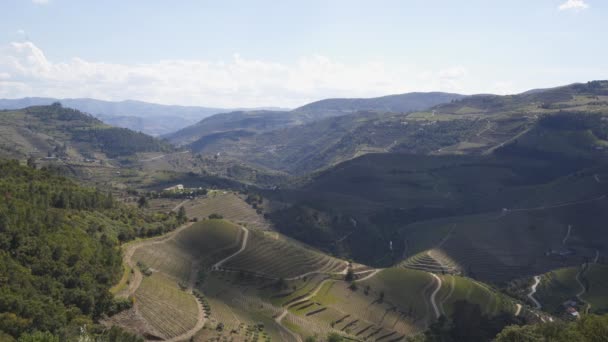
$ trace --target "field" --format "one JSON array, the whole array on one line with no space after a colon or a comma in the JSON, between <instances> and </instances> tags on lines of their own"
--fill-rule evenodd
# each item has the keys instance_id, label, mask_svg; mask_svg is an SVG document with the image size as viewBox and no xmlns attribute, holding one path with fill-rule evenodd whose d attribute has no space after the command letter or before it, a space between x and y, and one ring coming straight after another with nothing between
<instances>
[{"instance_id":1,"label":"field","mask_svg":"<svg viewBox=\"0 0 608 342\"><path fill-rule=\"evenodd\" d=\"M534 296L542 305L544 310L548 312L557 313L563 312L562 304L569 300L577 300L576 295L582 289L576 280L576 277L581 267L568 267L554 270L542 275L540 284L537 289L538 293Z\"/></svg>"},{"instance_id":2,"label":"field","mask_svg":"<svg viewBox=\"0 0 608 342\"><path fill-rule=\"evenodd\" d=\"M588 268L583 275L583 284L587 283L587 292L582 296L584 300L590 303L591 305L590 311L594 313L603 314L608 313L608 265L602 264L590 264Z\"/></svg>"},{"instance_id":3,"label":"field","mask_svg":"<svg viewBox=\"0 0 608 342\"><path fill-rule=\"evenodd\" d=\"M504 312L513 314L516 310L515 306L512 300L486 285L467 278L453 275L440 276L443 284L441 290L437 295L437 300L440 307L440 311L447 316L451 316L453 312L453 304L457 301L464 300L479 305L483 314L491 316Z\"/></svg>"},{"instance_id":4,"label":"field","mask_svg":"<svg viewBox=\"0 0 608 342\"><path fill-rule=\"evenodd\" d=\"M144 277L143 281L135 294L135 298L138 311L145 320L166 338L170 338L178 336L193 328L197 322L198 309L195 297L180 289L176 283L160 273L154 273L149 277Z\"/></svg>"},{"instance_id":5,"label":"field","mask_svg":"<svg viewBox=\"0 0 608 342\"><path fill-rule=\"evenodd\" d=\"M218 337L222 340L229 338L234 341L256 341L253 335L257 336L258 341L292 341L291 335L273 320L282 310L281 308L261 299L256 293L257 288L270 284L267 280L257 279L245 279L236 274L220 272L214 272L208 276L200 288L210 305L211 312L204 330L201 330L197 336L197 341L208 341ZM260 323L264 324L262 329L252 328ZM220 323L223 328L218 330Z\"/></svg>"},{"instance_id":6,"label":"field","mask_svg":"<svg viewBox=\"0 0 608 342\"><path fill-rule=\"evenodd\" d=\"M196 218L200 219L205 218L214 213L222 215L226 219L236 224L242 225L250 228L263 229L270 229L269 223L248 204L240 196L228 191L218 191L214 190L209 193L207 197L194 200L187 203L184 206L186 213L189 218Z\"/></svg>"},{"instance_id":7,"label":"field","mask_svg":"<svg viewBox=\"0 0 608 342\"><path fill-rule=\"evenodd\" d=\"M441 268L426 256L417 253L440 250L445 265L458 267L464 275L484 281L500 283L524 276L542 274L551 270L579 264L595 255L595 246L600 247L608 243L608 233L597 234L604 231L598 221L589 219L605 216L608 203L602 196L578 202L517 209L510 209L506 211L444 219L440 219L409 225L403 229L411 257L403 262L402 266L441 272ZM572 226L572 232L564 244L568 230L568 226Z\"/></svg>"},{"instance_id":8,"label":"field","mask_svg":"<svg viewBox=\"0 0 608 342\"><path fill-rule=\"evenodd\" d=\"M338 272L343 270L345 265L342 261L335 259L324 254L305 247L293 241L287 239L274 232L251 231L249 235L249 240L247 244L247 248L240 254L229 260L224 266L227 268L256 274L262 276L273 278L289 278L301 276L307 273L316 272Z\"/></svg>"},{"instance_id":9,"label":"field","mask_svg":"<svg viewBox=\"0 0 608 342\"><path fill-rule=\"evenodd\" d=\"M205 268L209 267L215 262L238 249L240 237L242 233L239 227L229 222L222 220L206 220L197 223L182 231L171 239L158 243L150 244L139 248L134 252L133 259L137 262L142 262L154 270L162 272L180 281L187 281L190 276L192 264L194 260Z\"/></svg>"}]
</instances>

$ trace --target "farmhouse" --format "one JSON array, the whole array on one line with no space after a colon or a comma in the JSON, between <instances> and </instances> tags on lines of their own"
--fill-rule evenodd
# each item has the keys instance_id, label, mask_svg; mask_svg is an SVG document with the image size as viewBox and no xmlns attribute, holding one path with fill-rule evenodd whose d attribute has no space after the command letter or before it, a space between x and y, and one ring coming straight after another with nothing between
<instances>
[{"instance_id":1,"label":"farmhouse","mask_svg":"<svg viewBox=\"0 0 608 342\"><path fill-rule=\"evenodd\" d=\"M184 190L184 186L181 184L177 184L177 185L170 187L164 189L164 191L182 191Z\"/></svg>"}]
</instances>

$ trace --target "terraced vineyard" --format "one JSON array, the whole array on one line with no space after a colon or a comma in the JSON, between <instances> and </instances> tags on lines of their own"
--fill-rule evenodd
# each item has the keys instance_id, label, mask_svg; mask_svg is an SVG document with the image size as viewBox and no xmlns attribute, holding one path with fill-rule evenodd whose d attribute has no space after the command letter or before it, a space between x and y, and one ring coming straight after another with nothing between
<instances>
[{"instance_id":1,"label":"terraced vineyard","mask_svg":"<svg viewBox=\"0 0 608 342\"><path fill-rule=\"evenodd\" d=\"M582 257L593 258L595 251L584 247L579 243L569 248L573 251L559 255L550 251L564 251L563 241L568 225L572 224L574 228L573 239L590 234L591 229L600 229L572 219L576 212L583 210L582 205L573 205L569 207L562 207L533 210L515 210L431 221L412 225L405 230L409 244L417 244L417 236L422 236L421 243L425 243L436 257L434 261L423 253L409 258L401 265L407 267L421 269L437 272L450 271L452 267L459 269L463 274L480 280L497 283L504 282L526 275L530 276L566 266L580 264ZM437 249L434 244L442 239L451 226L455 226L449 237ZM604 202L598 202L598 208L593 210L594 215L604 215L599 207L603 206ZM438 258L447 266L444 270L436 264ZM431 238L433 230L436 237Z\"/></svg>"},{"instance_id":2,"label":"terraced vineyard","mask_svg":"<svg viewBox=\"0 0 608 342\"><path fill-rule=\"evenodd\" d=\"M444 273L459 274L462 272L460 265L439 249L432 249L418 254L417 254L403 261L400 266L407 268L435 273L446 274Z\"/></svg>"},{"instance_id":3,"label":"terraced vineyard","mask_svg":"<svg viewBox=\"0 0 608 342\"><path fill-rule=\"evenodd\" d=\"M251 341L254 335L258 336L258 341L290 341L290 334L278 325L273 318L281 312L281 308L261 299L256 294L256 287L261 286L267 281L259 279L248 280L240 278L238 274L216 272L209 275L201 287L211 306L211 314L209 320L204 329L197 336L197 341L208 341L212 338L218 338L223 339L229 337L237 341ZM264 327L261 332L259 328L247 329L257 324L262 323ZM223 327L218 331L218 325Z\"/></svg>"},{"instance_id":4,"label":"terraced vineyard","mask_svg":"<svg viewBox=\"0 0 608 342\"><path fill-rule=\"evenodd\" d=\"M411 317L415 317L414 321L419 324L424 325L434 319L434 316L429 302L429 298L433 288L434 280L430 273L417 270L404 269L400 268L391 268L380 271L375 277L361 282L360 287L364 287L369 286L376 299L383 293L385 301L405 312Z\"/></svg>"},{"instance_id":5,"label":"terraced vineyard","mask_svg":"<svg viewBox=\"0 0 608 342\"><path fill-rule=\"evenodd\" d=\"M181 290L175 282L164 276L160 273L154 273L149 277L145 277L142 282L135 295L138 311L145 320L166 338L170 338L178 336L193 328L197 324L198 309L195 297Z\"/></svg>"},{"instance_id":6,"label":"terraced vineyard","mask_svg":"<svg viewBox=\"0 0 608 342\"><path fill-rule=\"evenodd\" d=\"M282 278L287 279L297 277L316 272L322 272L326 273L339 272L343 270L345 266L344 262L308 248L306 248L273 232L269 233L258 231L250 231L249 238L246 249L223 265L224 268L241 271L271 278Z\"/></svg>"},{"instance_id":7,"label":"terraced vineyard","mask_svg":"<svg viewBox=\"0 0 608 342\"><path fill-rule=\"evenodd\" d=\"M168 241L168 242L146 246L138 249L134 252L133 259L137 262L142 262L153 270L161 272L179 281L187 281L190 275L190 271L192 264L192 255L182 249L173 241Z\"/></svg>"},{"instance_id":8,"label":"terraced vineyard","mask_svg":"<svg viewBox=\"0 0 608 342\"><path fill-rule=\"evenodd\" d=\"M541 276L541 280L537 288L537 293L535 297L542 305L544 310L548 312L557 313L563 310L562 304L569 300L576 300L576 294L581 290L580 286L576 280L577 275L580 270L580 267L568 267L554 270L544 274Z\"/></svg>"},{"instance_id":9,"label":"terraced vineyard","mask_svg":"<svg viewBox=\"0 0 608 342\"><path fill-rule=\"evenodd\" d=\"M438 293L436 298L441 312L449 317L453 312L453 305L456 301L460 301L464 300L471 303L479 305L483 314L490 315L496 315L502 312L514 314L516 310L514 302L499 292L491 288L486 285L464 277L453 275L446 275L441 276L442 282L442 288Z\"/></svg>"},{"instance_id":10,"label":"terraced vineyard","mask_svg":"<svg viewBox=\"0 0 608 342\"><path fill-rule=\"evenodd\" d=\"M191 201L184 205L185 210L188 217L201 219L205 218L214 213L222 215L226 219L236 224L242 225L247 227L259 229L270 229L270 224L266 221L262 215L258 213L238 195L231 192L223 191L211 191L206 198L202 198Z\"/></svg>"},{"instance_id":11,"label":"terraced vineyard","mask_svg":"<svg viewBox=\"0 0 608 342\"><path fill-rule=\"evenodd\" d=\"M136 262L142 262L150 268L164 273L180 281L187 281L190 276L192 262L196 260L204 267L210 267L212 263L234 252L238 247L242 231L238 226L223 220L207 220L195 224L179 233L171 239L158 243L151 244L137 249L134 253L133 258Z\"/></svg>"},{"instance_id":12,"label":"terraced vineyard","mask_svg":"<svg viewBox=\"0 0 608 342\"><path fill-rule=\"evenodd\" d=\"M582 296L584 300L591 304L591 312L602 313L606 313L608 310L608 265L602 264L590 264L588 269L585 272L583 276L583 283L588 287L586 293Z\"/></svg>"}]
</instances>

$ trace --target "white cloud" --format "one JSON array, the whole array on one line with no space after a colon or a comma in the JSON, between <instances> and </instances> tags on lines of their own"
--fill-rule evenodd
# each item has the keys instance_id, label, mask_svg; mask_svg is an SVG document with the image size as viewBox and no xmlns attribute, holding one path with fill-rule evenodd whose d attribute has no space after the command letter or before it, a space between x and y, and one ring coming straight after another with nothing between
<instances>
[{"instance_id":1,"label":"white cloud","mask_svg":"<svg viewBox=\"0 0 608 342\"><path fill-rule=\"evenodd\" d=\"M449 66L441 70L424 70L403 65L386 65L382 60L355 64L347 64L319 55L305 56L289 64L284 64L245 58L237 54L228 60L218 61L194 60L164 60L153 63L127 64L96 62L75 58L66 61L54 62L47 59L43 51L31 42L14 42L0 48L0 74L5 76L0 82L0 98L32 96L65 97L89 97L111 100L133 99L163 103L233 107L256 106L280 106L293 107L315 100L331 97L368 97L413 91L444 91L463 92L471 77L463 66Z\"/></svg>"},{"instance_id":2,"label":"white cloud","mask_svg":"<svg viewBox=\"0 0 608 342\"><path fill-rule=\"evenodd\" d=\"M573 10L577 11L582 10L589 8L589 5L584 1L586 0L567 0L567 1L558 6L559 10Z\"/></svg>"},{"instance_id":3,"label":"white cloud","mask_svg":"<svg viewBox=\"0 0 608 342\"><path fill-rule=\"evenodd\" d=\"M49 0L33 0L31 1L35 4L43 4L41 5L47 4L51 1Z\"/></svg>"},{"instance_id":4,"label":"white cloud","mask_svg":"<svg viewBox=\"0 0 608 342\"><path fill-rule=\"evenodd\" d=\"M18 29L17 32L17 34L21 35L25 35L26 34L25 30L21 29Z\"/></svg>"}]
</instances>

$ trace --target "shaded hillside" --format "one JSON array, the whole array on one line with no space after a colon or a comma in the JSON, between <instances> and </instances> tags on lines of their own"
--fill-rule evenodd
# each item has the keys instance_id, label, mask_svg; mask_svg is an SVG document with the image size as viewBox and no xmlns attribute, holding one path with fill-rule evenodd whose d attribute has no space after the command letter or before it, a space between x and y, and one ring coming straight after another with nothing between
<instances>
[{"instance_id":1,"label":"shaded hillside","mask_svg":"<svg viewBox=\"0 0 608 342\"><path fill-rule=\"evenodd\" d=\"M393 153L369 154L337 165L316 175L296 189L264 192L266 196L277 202L289 205L271 214L276 227L284 233L326 250L364 262L387 266L402 258L434 247L448 235L454 224L460 238L447 242L445 252L462 264L463 270L485 280L502 281L515 276L518 269L528 273L550 269L553 261L540 259L548 249L556 248L567 224L588 226L589 230L581 231L580 256L560 262L578 263L581 255L591 256L595 244L602 248L608 248L607 234L593 238L588 232L597 230L585 218L603 216L607 205L600 200L608 193L604 179L608 173L605 162L607 141L604 115L563 112L546 116L515 139L487 155L449 155L431 156ZM513 245L506 246L507 239L500 235L510 231L513 237L522 242L520 251ZM504 209L521 209L522 213L494 222ZM500 278L485 272L504 264L509 266L513 272L504 269ZM502 251L507 254L518 252L522 256L496 257L492 251ZM482 229L487 224L499 230L485 230L483 235L476 233L476 229ZM561 204L568 204L568 210L549 211L551 207L561 208ZM530 225L537 226L538 230L527 230ZM531 266L531 260L542 260ZM484 267L476 261L485 261ZM469 258L467 252L477 256Z\"/></svg>"},{"instance_id":2,"label":"shaded hillside","mask_svg":"<svg viewBox=\"0 0 608 342\"><path fill-rule=\"evenodd\" d=\"M234 131L239 132L264 132L276 129L298 124L298 118L289 112L281 111L237 111L234 112L219 114L206 118L195 124L187 127L176 132L163 136L168 140L174 144L181 145L192 143L209 135L218 134L222 133L227 134Z\"/></svg>"},{"instance_id":3,"label":"shaded hillside","mask_svg":"<svg viewBox=\"0 0 608 342\"><path fill-rule=\"evenodd\" d=\"M29 107L21 110L3 111L0 117L0 128L2 132L0 144L0 154L14 158L41 157L84 159L98 159L122 157L127 157L139 152L146 152L169 151L173 149L170 145L153 137L127 129L108 126L95 118L79 111L62 107L59 103L49 106Z\"/></svg>"},{"instance_id":4,"label":"shaded hillside","mask_svg":"<svg viewBox=\"0 0 608 342\"><path fill-rule=\"evenodd\" d=\"M290 111L258 111L236 112L214 116L204 120L192 126L166 136L167 139L176 144L184 144L193 143L194 147L198 147L195 141L202 139L211 134L226 133L234 130L261 133L282 128L290 127L312 122L326 118L351 114L362 111L403 113L426 109L438 104L452 101L463 97L463 95L443 93L409 93L368 99L331 99L315 102Z\"/></svg>"}]
</instances>

